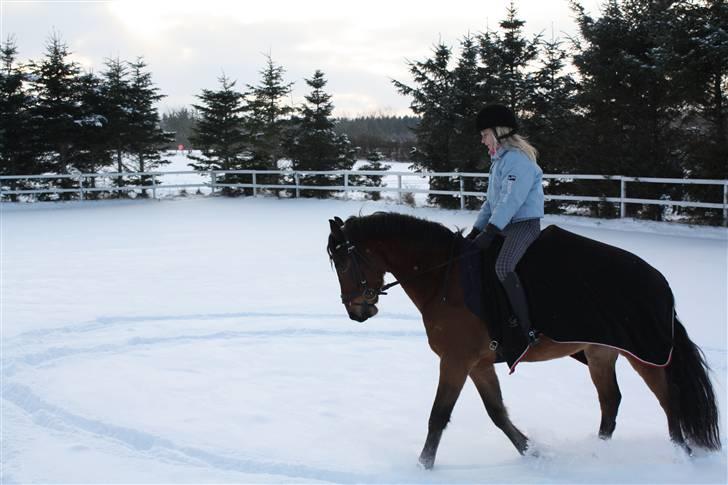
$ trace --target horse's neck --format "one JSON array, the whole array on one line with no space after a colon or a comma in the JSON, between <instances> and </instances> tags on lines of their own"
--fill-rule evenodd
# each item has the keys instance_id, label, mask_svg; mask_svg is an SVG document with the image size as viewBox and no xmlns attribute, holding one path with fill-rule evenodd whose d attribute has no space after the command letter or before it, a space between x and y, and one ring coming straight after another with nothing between
<instances>
[{"instance_id":1,"label":"horse's neck","mask_svg":"<svg viewBox=\"0 0 728 485\"><path fill-rule=\"evenodd\" d=\"M397 242L387 246L385 257L388 266L387 270L397 279L410 298L420 310L440 291L443 281L443 273L446 269L446 264L450 256L450 248L421 248L417 243L409 242Z\"/></svg>"}]
</instances>

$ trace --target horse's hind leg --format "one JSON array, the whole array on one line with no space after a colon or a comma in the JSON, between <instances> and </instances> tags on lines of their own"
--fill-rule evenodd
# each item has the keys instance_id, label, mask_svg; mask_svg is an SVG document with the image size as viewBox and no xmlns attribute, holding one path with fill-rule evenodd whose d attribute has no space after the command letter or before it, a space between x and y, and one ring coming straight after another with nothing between
<instances>
[{"instance_id":1,"label":"horse's hind leg","mask_svg":"<svg viewBox=\"0 0 728 485\"><path fill-rule=\"evenodd\" d=\"M524 454L528 447L528 439L514 426L509 417L507 411L503 402L498 379L493 364L485 360L481 360L470 372L470 377L477 389L485 406L487 413L498 428L502 430L515 446L520 454Z\"/></svg>"},{"instance_id":2,"label":"horse's hind leg","mask_svg":"<svg viewBox=\"0 0 728 485\"><path fill-rule=\"evenodd\" d=\"M634 369L643 379L651 391L655 394L659 403L666 415L670 437L673 442L683 448L689 454L693 453L690 448L686 443L673 404L670 399L670 389L665 368L645 364L630 356L625 354L625 356Z\"/></svg>"},{"instance_id":3,"label":"horse's hind leg","mask_svg":"<svg viewBox=\"0 0 728 485\"><path fill-rule=\"evenodd\" d=\"M599 431L599 437L603 439L610 439L616 427L616 419L621 399L621 395L616 378L615 365L616 360L619 355L617 351L608 347L596 345L589 345L584 350L587 360L591 378L597 390L601 411L601 421Z\"/></svg>"},{"instance_id":4,"label":"horse's hind leg","mask_svg":"<svg viewBox=\"0 0 728 485\"><path fill-rule=\"evenodd\" d=\"M434 403L431 412L428 425L428 432L425 444L418 461L427 469L432 469L442 434L450 419L452 411L468 375L468 367L465 363L441 357L440 366L440 375L438 387Z\"/></svg>"}]
</instances>

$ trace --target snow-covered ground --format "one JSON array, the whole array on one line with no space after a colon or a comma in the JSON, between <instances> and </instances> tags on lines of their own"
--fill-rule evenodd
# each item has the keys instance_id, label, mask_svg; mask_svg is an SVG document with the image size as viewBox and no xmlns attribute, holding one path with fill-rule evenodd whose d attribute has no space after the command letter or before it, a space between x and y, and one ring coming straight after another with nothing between
<instances>
[{"instance_id":1,"label":"snow-covered ground","mask_svg":"<svg viewBox=\"0 0 728 485\"><path fill-rule=\"evenodd\" d=\"M521 457L487 416L471 383L466 385L442 441L435 468L428 472L416 466L439 373L437 358L429 349L418 312L399 288L382 299L379 315L362 325L349 320L339 300L338 283L325 252L329 218L389 209L408 213L467 229L475 218L475 212L414 208L379 202L260 198L193 197L172 199L1 205L2 367L1 429L1 483L223 483L228 482L293 483L727 483L726 451L687 458L669 443L664 415L653 395L622 358L617 363L623 399L614 440L598 440L599 405L586 368L572 359L520 365L515 375L498 366L504 397L514 421L541 451L539 457ZM692 339L705 350L719 402L723 436L726 432L726 385L728 238L727 230L631 221L604 221L548 216L543 224L556 223L568 229L635 252L665 274L676 295L678 312Z\"/></svg>"}]
</instances>

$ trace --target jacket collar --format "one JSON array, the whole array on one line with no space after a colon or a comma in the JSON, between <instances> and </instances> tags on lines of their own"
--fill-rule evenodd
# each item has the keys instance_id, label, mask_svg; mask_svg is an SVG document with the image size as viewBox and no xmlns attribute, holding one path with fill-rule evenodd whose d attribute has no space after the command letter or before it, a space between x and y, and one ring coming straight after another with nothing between
<instances>
[{"instance_id":1,"label":"jacket collar","mask_svg":"<svg viewBox=\"0 0 728 485\"><path fill-rule=\"evenodd\" d=\"M507 148L502 145L500 145L497 149L496 154L491 157L491 161L494 162L501 159L503 156L508 150Z\"/></svg>"}]
</instances>

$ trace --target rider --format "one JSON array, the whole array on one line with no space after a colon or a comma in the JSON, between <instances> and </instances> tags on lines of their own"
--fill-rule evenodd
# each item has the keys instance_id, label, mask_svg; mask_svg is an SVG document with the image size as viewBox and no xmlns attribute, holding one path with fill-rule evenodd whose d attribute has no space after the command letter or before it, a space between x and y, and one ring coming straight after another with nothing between
<instances>
[{"instance_id":1,"label":"rider","mask_svg":"<svg viewBox=\"0 0 728 485\"><path fill-rule=\"evenodd\" d=\"M514 113L504 105L494 104L485 107L477 115L476 125L481 135L481 142L487 146L491 159L491 165L486 199L468 236L483 250L487 249L497 234L504 236L503 244L495 264L495 271L505 290L518 323L528 339L530 345L535 345L538 340L530 320L526 296L515 268L529 246L540 235L540 220L544 215L544 197L542 185L542 170L536 162L537 151L525 138L517 134L518 124Z\"/></svg>"}]
</instances>

